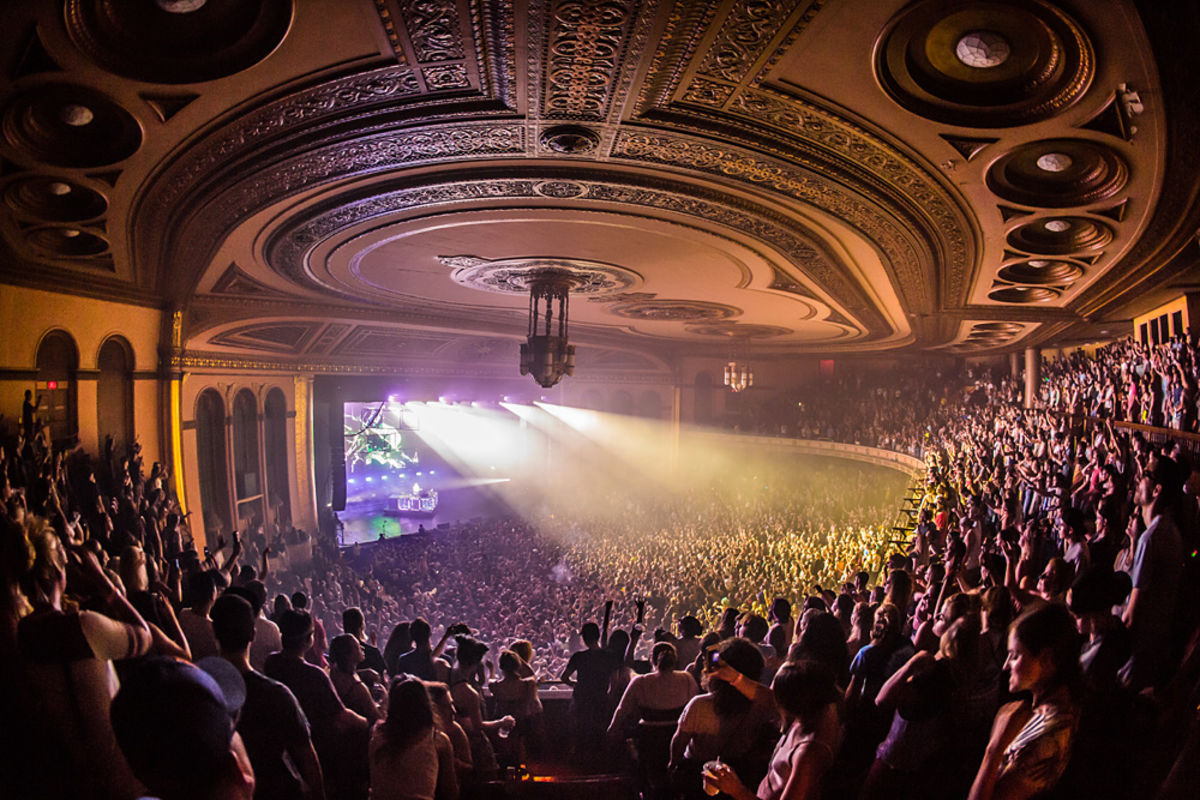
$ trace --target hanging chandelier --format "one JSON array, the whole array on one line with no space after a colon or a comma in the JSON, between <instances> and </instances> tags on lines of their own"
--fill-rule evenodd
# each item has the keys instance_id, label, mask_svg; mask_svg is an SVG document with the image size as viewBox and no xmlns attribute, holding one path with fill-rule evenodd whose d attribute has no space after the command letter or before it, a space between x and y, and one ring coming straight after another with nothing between
<instances>
[{"instance_id":1,"label":"hanging chandelier","mask_svg":"<svg viewBox=\"0 0 1200 800\"><path fill-rule=\"evenodd\" d=\"M565 376L573 375L574 368L575 346L568 343L568 323L569 295L573 282L571 274L567 270L543 269L529 278L529 322L527 342L520 347L520 375L532 374L539 386L549 388L555 385Z\"/></svg>"},{"instance_id":2,"label":"hanging chandelier","mask_svg":"<svg viewBox=\"0 0 1200 800\"><path fill-rule=\"evenodd\" d=\"M753 369L747 364L731 360L724 367L724 385L729 388L732 392L737 393L753 386L754 380Z\"/></svg>"}]
</instances>

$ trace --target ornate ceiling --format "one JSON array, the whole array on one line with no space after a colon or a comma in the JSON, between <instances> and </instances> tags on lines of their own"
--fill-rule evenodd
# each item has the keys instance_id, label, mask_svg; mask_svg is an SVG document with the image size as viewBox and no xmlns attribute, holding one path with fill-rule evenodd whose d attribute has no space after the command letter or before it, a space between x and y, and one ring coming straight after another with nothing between
<instances>
[{"instance_id":1,"label":"ornate ceiling","mask_svg":"<svg viewBox=\"0 0 1200 800\"><path fill-rule=\"evenodd\" d=\"M1180 145L1196 127L1178 38L1199 15L1191 2L1173 6L1175 16L1131 2L820 0L546 0L539 2L404 0L32 0L4 5L0 47L8 71L0 85L0 276L3 280L184 310L184 343L191 357L369 369L403 361L511 371L526 324L525 274L547 264L576 272L571 329L582 363L624 370L667 370L679 356L726 353L731 346L760 354L837 354L884 351L971 354L1100 334L1189 280L1195 249L1197 171Z\"/></svg>"}]
</instances>

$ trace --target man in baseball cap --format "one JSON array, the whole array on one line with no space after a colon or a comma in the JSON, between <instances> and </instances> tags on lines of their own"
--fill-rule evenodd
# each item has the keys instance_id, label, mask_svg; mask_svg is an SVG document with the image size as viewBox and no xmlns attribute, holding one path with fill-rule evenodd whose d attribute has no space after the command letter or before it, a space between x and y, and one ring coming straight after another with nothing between
<instances>
[{"instance_id":1,"label":"man in baseball cap","mask_svg":"<svg viewBox=\"0 0 1200 800\"><path fill-rule=\"evenodd\" d=\"M110 715L117 741L135 775L161 800L213 800L217 798L253 799L255 781L253 770L235 727L236 716L245 697L245 686L233 665L218 658L202 660L211 672L189 663L166 657L146 658L130 673L111 703Z\"/></svg>"}]
</instances>

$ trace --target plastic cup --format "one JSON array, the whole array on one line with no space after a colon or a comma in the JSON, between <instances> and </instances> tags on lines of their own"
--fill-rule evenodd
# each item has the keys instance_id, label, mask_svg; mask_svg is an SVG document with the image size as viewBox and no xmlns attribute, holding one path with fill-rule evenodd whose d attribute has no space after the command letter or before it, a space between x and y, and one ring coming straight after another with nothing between
<instances>
[{"instance_id":1,"label":"plastic cup","mask_svg":"<svg viewBox=\"0 0 1200 800\"><path fill-rule=\"evenodd\" d=\"M702 768L703 789L707 795L712 796L719 794L719 790L716 785L711 779L715 779L722 764L721 760L717 759L705 763Z\"/></svg>"}]
</instances>

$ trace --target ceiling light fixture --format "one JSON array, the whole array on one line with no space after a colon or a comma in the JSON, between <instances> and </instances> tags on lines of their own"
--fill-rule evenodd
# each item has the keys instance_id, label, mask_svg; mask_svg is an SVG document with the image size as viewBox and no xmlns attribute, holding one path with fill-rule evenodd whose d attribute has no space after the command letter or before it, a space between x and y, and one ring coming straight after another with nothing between
<instances>
[{"instance_id":1,"label":"ceiling light fixture","mask_svg":"<svg viewBox=\"0 0 1200 800\"><path fill-rule=\"evenodd\" d=\"M538 271L530 276L528 284L530 293L528 334L526 343L520 346L520 375L532 374L539 386L546 388L554 386L565 376L574 375L575 346L568 343L569 305L569 294L573 284L571 273L562 269L546 268ZM557 304L557 324L554 316Z\"/></svg>"},{"instance_id":2,"label":"ceiling light fixture","mask_svg":"<svg viewBox=\"0 0 1200 800\"><path fill-rule=\"evenodd\" d=\"M75 104L66 104L60 110L59 115L61 120L66 124L73 127L82 127L91 123L94 118L94 112L86 106Z\"/></svg>"},{"instance_id":3,"label":"ceiling light fixture","mask_svg":"<svg viewBox=\"0 0 1200 800\"><path fill-rule=\"evenodd\" d=\"M973 31L962 36L958 41L955 48L955 55L961 63L972 68L983 69L993 68L1003 64L1009 57L1012 52L1008 42L1003 36L991 31Z\"/></svg>"},{"instance_id":4,"label":"ceiling light fixture","mask_svg":"<svg viewBox=\"0 0 1200 800\"><path fill-rule=\"evenodd\" d=\"M1036 164L1039 169L1048 172L1056 173L1064 171L1072 165L1073 161L1071 157L1065 153L1055 152L1050 152L1042 155L1036 160Z\"/></svg>"},{"instance_id":5,"label":"ceiling light fixture","mask_svg":"<svg viewBox=\"0 0 1200 800\"><path fill-rule=\"evenodd\" d=\"M732 392L737 393L753 386L754 380L753 369L745 362L739 363L735 360L730 360L724 368L724 385L729 388Z\"/></svg>"}]
</instances>

